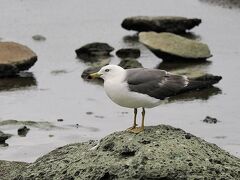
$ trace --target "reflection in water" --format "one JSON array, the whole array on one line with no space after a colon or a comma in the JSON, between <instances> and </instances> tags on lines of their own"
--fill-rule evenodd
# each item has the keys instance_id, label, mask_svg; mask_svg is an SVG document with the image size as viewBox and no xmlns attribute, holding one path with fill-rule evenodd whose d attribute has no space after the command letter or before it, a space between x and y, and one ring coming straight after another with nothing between
<instances>
[{"instance_id":1,"label":"reflection in water","mask_svg":"<svg viewBox=\"0 0 240 180\"><path fill-rule=\"evenodd\" d=\"M187 32L185 33L179 34L179 35L189 39L196 40L201 40L201 36L199 35L194 34L196 33L191 32Z\"/></svg>"},{"instance_id":2,"label":"reflection in water","mask_svg":"<svg viewBox=\"0 0 240 180\"><path fill-rule=\"evenodd\" d=\"M36 86L37 84L36 80L32 73L26 72L22 72L18 75L20 76L13 77L9 77L3 78L0 79L0 91L4 91L13 90L31 87L32 86Z\"/></svg>"},{"instance_id":3,"label":"reflection in water","mask_svg":"<svg viewBox=\"0 0 240 180\"><path fill-rule=\"evenodd\" d=\"M130 45L134 45L139 44L139 38L137 33L133 35L128 35L123 37L123 42Z\"/></svg>"},{"instance_id":4,"label":"reflection in water","mask_svg":"<svg viewBox=\"0 0 240 180\"><path fill-rule=\"evenodd\" d=\"M206 74L208 66L212 63L209 61L205 61L203 62L194 63L184 62L179 63L177 62L162 62L155 68L165 70L173 73L181 75L185 75L189 77L196 77L201 76L205 74Z\"/></svg>"},{"instance_id":5,"label":"reflection in water","mask_svg":"<svg viewBox=\"0 0 240 180\"><path fill-rule=\"evenodd\" d=\"M207 100L211 97L222 93L221 89L220 89L216 87L210 87L210 88L198 90L191 91L174 96L169 98L168 101L170 103L177 101L189 101L197 99L202 100Z\"/></svg>"},{"instance_id":6,"label":"reflection in water","mask_svg":"<svg viewBox=\"0 0 240 180\"><path fill-rule=\"evenodd\" d=\"M240 8L240 1L238 0L198 0L201 2L207 3L213 5L217 5L227 8L231 8L229 9L234 8Z\"/></svg>"},{"instance_id":7,"label":"reflection in water","mask_svg":"<svg viewBox=\"0 0 240 180\"><path fill-rule=\"evenodd\" d=\"M111 55L105 56L93 56L86 54L79 54L77 58L86 64L90 66L94 66L94 67L98 66L102 66L106 65L110 63L112 55L111 57Z\"/></svg>"}]
</instances>

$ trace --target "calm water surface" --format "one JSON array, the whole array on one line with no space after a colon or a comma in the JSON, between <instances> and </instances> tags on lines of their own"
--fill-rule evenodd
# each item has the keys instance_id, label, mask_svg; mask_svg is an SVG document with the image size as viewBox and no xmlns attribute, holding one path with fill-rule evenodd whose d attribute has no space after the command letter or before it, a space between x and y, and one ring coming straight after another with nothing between
<instances>
[{"instance_id":1,"label":"calm water surface","mask_svg":"<svg viewBox=\"0 0 240 180\"><path fill-rule=\"evenodd\" d=\"M91 139L99 139L112 132L127 129L132 123L132 110L120 107L112 103L107 97L101 86L86 82L81 79L81 73L88 66L77 59L74 50L87 43L98 41L110 43L116 49L130 47L140 47L142 54L139 60L145 67L153 68L158 66L166 68L166 64L160 64L161 60L140 44L131 40L134 33L122 29L120 25L125 17L140 15L171 15L201 18L203 22L192 31L200 40L208 44L213 55L210 63L170 69L177 72L210 73L223 76L223 80L215 87L220 89L201 94L201 98L194 99L185 97L146 111L146 125L166 124L181 128L219 146L235 155L240 157L240 115L239 111L240 101L239 95L240 89L240 60L240 38L239 34L240 24L240 9L228 9L193 0L168 0L164 1L154 0L100 0L73 0L69 1L57 0L32 1L28 0L9 0L0 2L0 18L1 24L0 33L1 41L15 41L26 45L35 51L38 56L38 62L30 70L33 74L33 78L28 77L15 80L7 80L4 87L0 81L0 121L10 119L40 121L48 121L61 128L46 129L32 128L25 138L17 136L17 126L1 126L0 130L15 135L7 141L10 147L0 148L0 159L26 161L31 162L42 155L58 147L69 143L85 141ZM201 121L208 115L215 117L222 122L216 124L206 124ZM36 34L44 35L48 40L42 42L34 41L31 37ZM111 63L118 64L120 59L112 56ZM62 122L58 122L59 117L65 120ZM89 116L86 112L93 112ZM58 71L63 73L52 73ZM79 124L78 129L75 124Z\"/></svg>"}]
</instances>

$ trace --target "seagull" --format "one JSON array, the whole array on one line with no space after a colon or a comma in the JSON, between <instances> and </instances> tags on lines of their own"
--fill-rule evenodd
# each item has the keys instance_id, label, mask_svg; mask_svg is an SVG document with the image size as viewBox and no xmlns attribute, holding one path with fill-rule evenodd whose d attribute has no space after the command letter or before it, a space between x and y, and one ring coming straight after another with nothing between
<instances>
[{"instance_id":1,"label":"seagull","mask_svg":"<svg viewBox=\"0 0 240 180\"><path fill-rule=\"evenodd\" d=\"M164 70L143 68L125 69L119 66L115 65L107 65L103 67L97 72L90 74L90 78L102 78L104 81L104 88L107 95L112 101L119 105L123 107L130 108L134 108L134 119L133 126L127 129L129 131L135 133L139 133L144 130L145 108L152 108L160 105L162 101L172 96L185 92L192 90L201 89L209 87L221 80L223 78L220 76L206 75L198 78L192 79L186 76L173 74ZM142 119L141 126L137 128L137 109L142 107Z\"/></svg>"}]
</instances>

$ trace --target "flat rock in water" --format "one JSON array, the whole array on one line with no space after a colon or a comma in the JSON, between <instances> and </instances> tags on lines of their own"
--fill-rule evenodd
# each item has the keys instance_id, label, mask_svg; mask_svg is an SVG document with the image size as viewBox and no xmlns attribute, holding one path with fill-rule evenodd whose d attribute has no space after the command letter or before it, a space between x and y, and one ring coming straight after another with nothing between
<instances>
[{"instance_id":1,"label":"flat rock in water","mask_svg":"<svg viewBox=\"0 0 240 180\"><path fill-rule=\"evenodd\" d=\"M118 49L120 50L116 51L116 55L120 58L124 59L127 58L135 58L133 59L139 58L141 53L139 49L133 48L126 48L122 49Z\"/></svg>"},{"instance_id":2,"label":"flat rock in water","mask_svg":"<svg viewBox=\"0 0 240 180\"><path fill-rule=\"evenodd\" d=\"M183 61L187 62L192 62L203 61L212 56L209 49L207 45L197 41L188 39L181 36L170 33L163 33L147 32L143 32L139 34L139 38L140 42L144 44L156 55L161 58L165 61L176 61L180 62Z\"/></svg>"},{"instance_id":3,"label":"flat rock in water","mask_svg":"<svg viewBox=\"0 0 240 180\"><path fill-rule=\"evenodd\" d=\"M13 76L20 72L21 71L27 70L32 66L34 65L37 60L37 56L32 50L25 46L14 42L0 42L0 77Z\"/></svg>"},{"instance_id":4,"label":"flat rock in water","mask_svg":"<svg viewBox=\"0 0 240 180\"><path fill-rule=\"evenodd\" d=\"M79 179L83 180L94 179L129 179L133 180L146 179L169 179L173 180L186 179L240 179L240 159L231 155L217 146L183 131L183 130L164 125L150 127L146 127L145 131L138 134L129 133L128 131L116 132L107 136L98 142L92 141L67 145L59 148L38 159L24 169L15 179Z\"/></svg>"},{"instance_id":5,"label":"flat rock in water","mask_svg":"<svg viewBox=\"0 0 240 180\"><path fill-rule=\"evenodd\" d=\"M190 18L171 16L158 16L154 17L146 16L134 16L136 17L131 17L124 19L121 25L124 28L128 30L134 30L140 32L146 32L150 31L159 32L166 32L179 33L183 33L192 28L199 25L201 23L201 19L194 18Z\"/></svg>"},{"instance_id":6,"label":"flat rock in water","mask_svg":"<svg viewBox=\"0 0 240 180\"><path fill-rule=\"evenodd\" d=\"M106 43L96 42L94 43L90 43L83 46L78 49L75 50L76 53L79 58L81 58L83 56L109 56L110 54L110 53L115 49Z\"/></svg>"}]
</instances>

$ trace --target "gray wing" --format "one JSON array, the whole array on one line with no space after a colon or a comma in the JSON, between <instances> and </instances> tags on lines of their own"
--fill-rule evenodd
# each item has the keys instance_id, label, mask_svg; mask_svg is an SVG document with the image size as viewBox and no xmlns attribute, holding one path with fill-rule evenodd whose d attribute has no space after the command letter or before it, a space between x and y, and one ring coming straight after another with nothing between
<instances>
[{"instance_id":1,"label":"gray wing","mask_svg":"<svg viewBox=\"0 0 240 180\"><path fill-rule=\"evenodd\" d=\"M130 92L131 91L137 92L139 93L146 94L152 97L159 99L163 99L167 97L175 95L179 92L188 84L188 80L186 76L175 75L167 72L163 70L153 69L138 68L136 69L131 69L127 70L127 73L126 80L128 84Z\"/></svg>"}]
</instances>

